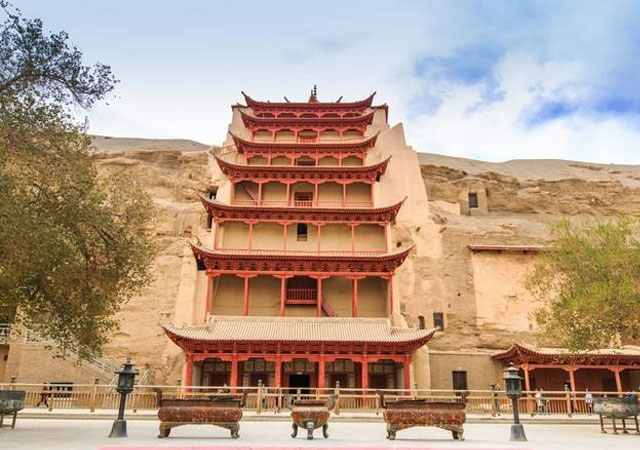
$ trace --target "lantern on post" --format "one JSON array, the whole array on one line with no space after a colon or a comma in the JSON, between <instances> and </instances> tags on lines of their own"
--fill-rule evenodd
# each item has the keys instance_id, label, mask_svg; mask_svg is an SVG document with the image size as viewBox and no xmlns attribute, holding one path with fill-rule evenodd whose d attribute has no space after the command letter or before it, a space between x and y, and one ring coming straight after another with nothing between
<instances>
[{"instance_id":1,"label":"lantern on post","mask_svg":"<svg viewBox=\"0 0 640 450\"><path fill-rule=\"evenodd\" d=\"M523 378L518 375L518 371L515 367L512 361L508 367L504 372L504 378L506 391L506 395L512 400L512 404L514 421L511 427L510 437L509 441L527 441L527 440L523 426L520 422L519 418L518 403L518 399L523 396L522 387Z\"/></svg>"},{"instance_id":2,"label":"lantern on post","mask_svg":"<svg viewBox=\"0 0 640 450\"><path fill-rule=\"evenodd\" d=\"M116 390L120 395L120 401L118 415L117 419L114 422L109 437L127 437L127 431L126 420L124 420L124 413L127 395L131 393L134 389L134 383L137 372L133 368L134 364L128 358L120 371L115 372L118 376Z\"/></svg>"}]
</instances>

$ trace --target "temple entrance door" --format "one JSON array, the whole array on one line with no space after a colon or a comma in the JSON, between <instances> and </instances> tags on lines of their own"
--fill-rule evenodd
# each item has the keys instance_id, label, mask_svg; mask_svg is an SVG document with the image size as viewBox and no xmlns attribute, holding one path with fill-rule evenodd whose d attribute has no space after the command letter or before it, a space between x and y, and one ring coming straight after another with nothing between
<instances>
[{"instance_id":1,"label":"temple entrance door","mask_svg":"<svg viewBox=\"0 0 640 450\"><path fill-rule=\"evenodd\" d=\"M388 388L387 381L387 375L381 374L370 374L369 387L372 389L386 389Z\"/></svg>"},{"instance_id":2,"label":"temple entrance door","mask_svg":"<svg viewBox=\"0 0 640 450\"><path fill-rule=\"evenodd\" d=\"M260 379L265 387L268 383L268 375L265 373L252 373L250 376L250 385L253 386L258 386L259 379Z\"/></svg>"},{"instance_id":3,"label":"temple entrance door","mask_svg":"<svg viewBox=\"0 0 640 450\"><path fill-rule=\"evenodd\" d=\"M301 388L302 393L309 393L310 383L310 375L306 374L293 374L289 376L289 387L291 392L296 392L298 388Z\"/></svg>"}]
</instances>

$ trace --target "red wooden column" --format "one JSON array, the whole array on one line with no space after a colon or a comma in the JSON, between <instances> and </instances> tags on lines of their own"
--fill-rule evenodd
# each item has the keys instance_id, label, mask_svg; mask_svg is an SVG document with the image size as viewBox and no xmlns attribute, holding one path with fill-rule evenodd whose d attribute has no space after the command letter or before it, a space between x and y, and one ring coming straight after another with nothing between
<instances>
[{"instance_id":1,"label":"red wooden column","mask_svg":"<svg viewBox=\"0 0 640 450\"><path fill-rule=\"evenodd\" d=\"M291 191L290 193L291 184L290 182L286 182L286 204L287 206L291 205Z\"/></svg>"},{"instance_id":2,"label":"red wooden column","mask_svg":"<svg viewBox=\"0 0 640 450\"><path fill-rule=\"evenodd\" d=\"M521 367L524 373L525 391L528 392L530 391L530 379L529 374L530 368L529 370L529 365L525 363ZM526 394L527 400L527 412L531 413L532 415L533 411L533 403L532 403L530 394Z\"/></svg>"},{"instance_id":3,"label":"red wooden column","mask_svg":"<svg viewBox=\"0 0 640 450\"><path fill-rule=\"evenodd\" d=\"M368 362L366 356L363 356L361 363L361 384L362 388L365 393L368 388L368 383L369 379L368 374Z\"/></svg>"},{"instance_id":4,"label":"red wooden column","mask_svg":"<svg viewBox=\"0 0 640 450\"><path fill-rule=\"evenodd\" d=\"M317 206L318 198L318 191L319 183L317 180L314 185L314 195L312 203L312 205L316 204Z\"/></svg>"},{"instance_id":5,"label":"red wooden column","mask_svg":"<svg viewBox=\"0 0 640 450\"><path fill-rule=\"evenodd\" d=\"M322 278L318 276L317 281L317 307L316 316L321 318L322 314ZM324 364L323 366L323 371L324 369Z\"/></svg>"},{"instance_id":6,"label":"red wooden column","mask_svg":"<svg viewBox=\"0 0 640 450\"><path fill-rule=\"evenodd\" d=\"M185 386L187 387L191 387L192 385L193 371L193 354L191 353L187 353L185 354L186 360L186 365Z\"/></svg>"},{"instance_id":7,"label":"red wooden column","mask_svg":"<svg viewBox=\"0 0 640 450\"><path fill-rule=\"evenodd\" d=\"M249 314L249 296L250 278L252 278L255 276L245 275L244 277L243 275L244 281L244 285L243 306L243 314L246 316L250 315Z\"/></svg>"},{"instance_id":8,"label":"red wooden column","mask_svg":"<svg viewBox=\"0 0 640 450\"><path fill-rule=\"evenodd\" d=\"M283 250L287 251L287 234L288 224L287 222L283 222Z\"/></svg>"},{"instance_id":9,"label":"red wooden column","mask_svg":"<svg viewBox=\"0 0 640 450\"><path fill-rule=\"evenodd\" d=\"M282 383L282 365L281 356L279 352L276 356L275 361L275 386L277 387L281 387Z\"/></svg>"},{"instance_id":10,"label":"red wooden column","mask_svg":"<svg viewBox=\"0 0 640 450\"><path fill-rule=\"evenodd\" d=\"M575 376L575 372L576 368L572 366L568 366L565 370L567 370L569 374L570 382L570 388L572 392L576 392Z\"/></svg>"},{"instance_id":11,"label":"red wooden column","mask_svg":"<svg viewBox=\"0 0 640 450\"><path fill-rule=\"evenodd\" d=\"M318 362L318 380L317 384L318 388L322 389L325 388L325 359L323 354L322 353L319 357Z\"/></svg>"},{"instance_id":12,"label":"red wooden column","mask_svg":"<svg viewBox=\"0 0 640 450\"><path fill-rule=\"evenodd\" d=\"M354 253L355 251L355 230L356 224L352 224L354 223L350 224L349 224L351 228L351 252Z\"/></svg>"},{"instance_id":13,"label":"red wooden column","mask_svg":"<svg viewBox=\"0 0 640 450\"><path fill-rule=\"evenodd\" d=\"M403 365L404 390L410 390L411 388L410 366L411 360L411 356L406 354L405 359Z\"/></svg>"},{"instance_id":14,"label":"red wooden column","mask_svg":"<svg viewBox=\"0 0 640 450\"><path fill-rule=\"evenodd\" d=\"M279 275L275 277L281 278L281 285L280 306L280 316L284 316L285 309L286 293L286 280L292 276L288 275Z\"/></svg>"},{"instance_id":15,"label":"red wooden column","mask_svg":"<svg viewBox=\"0 0 640 450\"><path fill-rule=\"evenodd\" d=\"M346 203L346 183L342 183L342 206L344 207Z\"/></svg>"},{"instance_id":16,"label":"red wooden column","mask_svg":"<svg viewBox=\"0 0 640 450\"><path fill-rule=\"evenodd\" d=\"M238 383L238 358L237 354L233 354L231 364L230 383L230 387L234 388L237 387ZM235 389L232 391L235 392Z\"/></svg>"},{"instance_id":17,"label":"red wooden column","mask_svg":"<svg viewBox=\"0 0 640 450\"><path fill-rule=\"evenodd\" d=\"M613 368L609 368L614 374L616 383L616 387L618 394L622 393L623 389L621 379L621 372L623 369L619 367L611 367Z\"/></svg>"},{"instance_id":18,"label":"red wooden column","mask_svg":"<svg viewBox=\"0 0 640 450\"><path fill-rule=\"evenodd\" d=\"M352 317L358 317L358 278L354 277L352 280Z\"/></svg>"}]
</instances>

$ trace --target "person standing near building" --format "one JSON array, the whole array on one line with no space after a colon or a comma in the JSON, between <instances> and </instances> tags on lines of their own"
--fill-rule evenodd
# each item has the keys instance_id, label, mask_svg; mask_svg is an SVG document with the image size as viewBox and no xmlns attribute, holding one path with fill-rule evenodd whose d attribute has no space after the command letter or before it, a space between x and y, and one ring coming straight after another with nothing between
<instances>
[{"instance_id":1,"label":"person standing near building","mask_svg":"<svg viewBox=\"0 0 640 450\"><path fill-rule=\"evenodd\" d=\"M500 387L497 383L492 383L491 385L490 383L490 388L493 393L494 411L494 413L500 416L500 401L499 397Z\"/></svg>"},{"instance_id":2,"label":"person standing near building","mask_svg":"<svg viewBox=\"0 0 640 450\"><path fill-rule=\"evenodd\" d=\"M47 383L43 383L43 387L41 392L39 396L38 403L37 401L36 407L40 407L41 404L44 404L45 407L49 408L49 401L48 403L49 395L49 391Z\"/></svg>"},{"instance_id":3,"label":"person standing near building","mask_svg":"<svg viewBox=\"0 0 640 450\"><path fill-rule=\"evenodd\" d=\"M591 414L593 411L593 396L591 392L590 392L588 388L585 389L585 394L584 399L585 397L585 403L588 414Z\"/></svg>"}]
</instances>

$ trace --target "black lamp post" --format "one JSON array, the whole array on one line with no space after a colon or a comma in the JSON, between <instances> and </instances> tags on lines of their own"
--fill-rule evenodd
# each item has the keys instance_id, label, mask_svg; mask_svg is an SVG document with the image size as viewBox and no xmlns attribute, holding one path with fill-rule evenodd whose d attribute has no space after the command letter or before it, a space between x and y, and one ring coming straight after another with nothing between
<instances>
[{"instance_id":1,"label":"black lamp post","mask_svg":"<svg viewBox=\"0 0 640 450\"><path fill-rule=\"evenodd\" d=\"M518 375L518 371L512 361L508 367L504 372L504 378L506 389L506 394L512 401L513 414L514 418L514 422L511 427L510 437L510 441L527 441L527 440L523 426L520 422L519 418L518 403L518 399L523 396L522 389L522 382L523 378Z\"/></svg>"},{"instance_id":2,"label":"black lamp post","mask_svg":"<svg viewBox=\"0 0 640 450\"><path fill-rule=\"evenodd\" d=\"M127 437L127 431L126 420L124 420L124 413L126 402L126 397L134 390L134 382L136 373L133 369L134 364L132 363L130 359L127 359L122 369L116 372L118 376L116 391L121 394L118 415L117 419L114 422L109 437Z\"/></svg>"}]
</instances>

